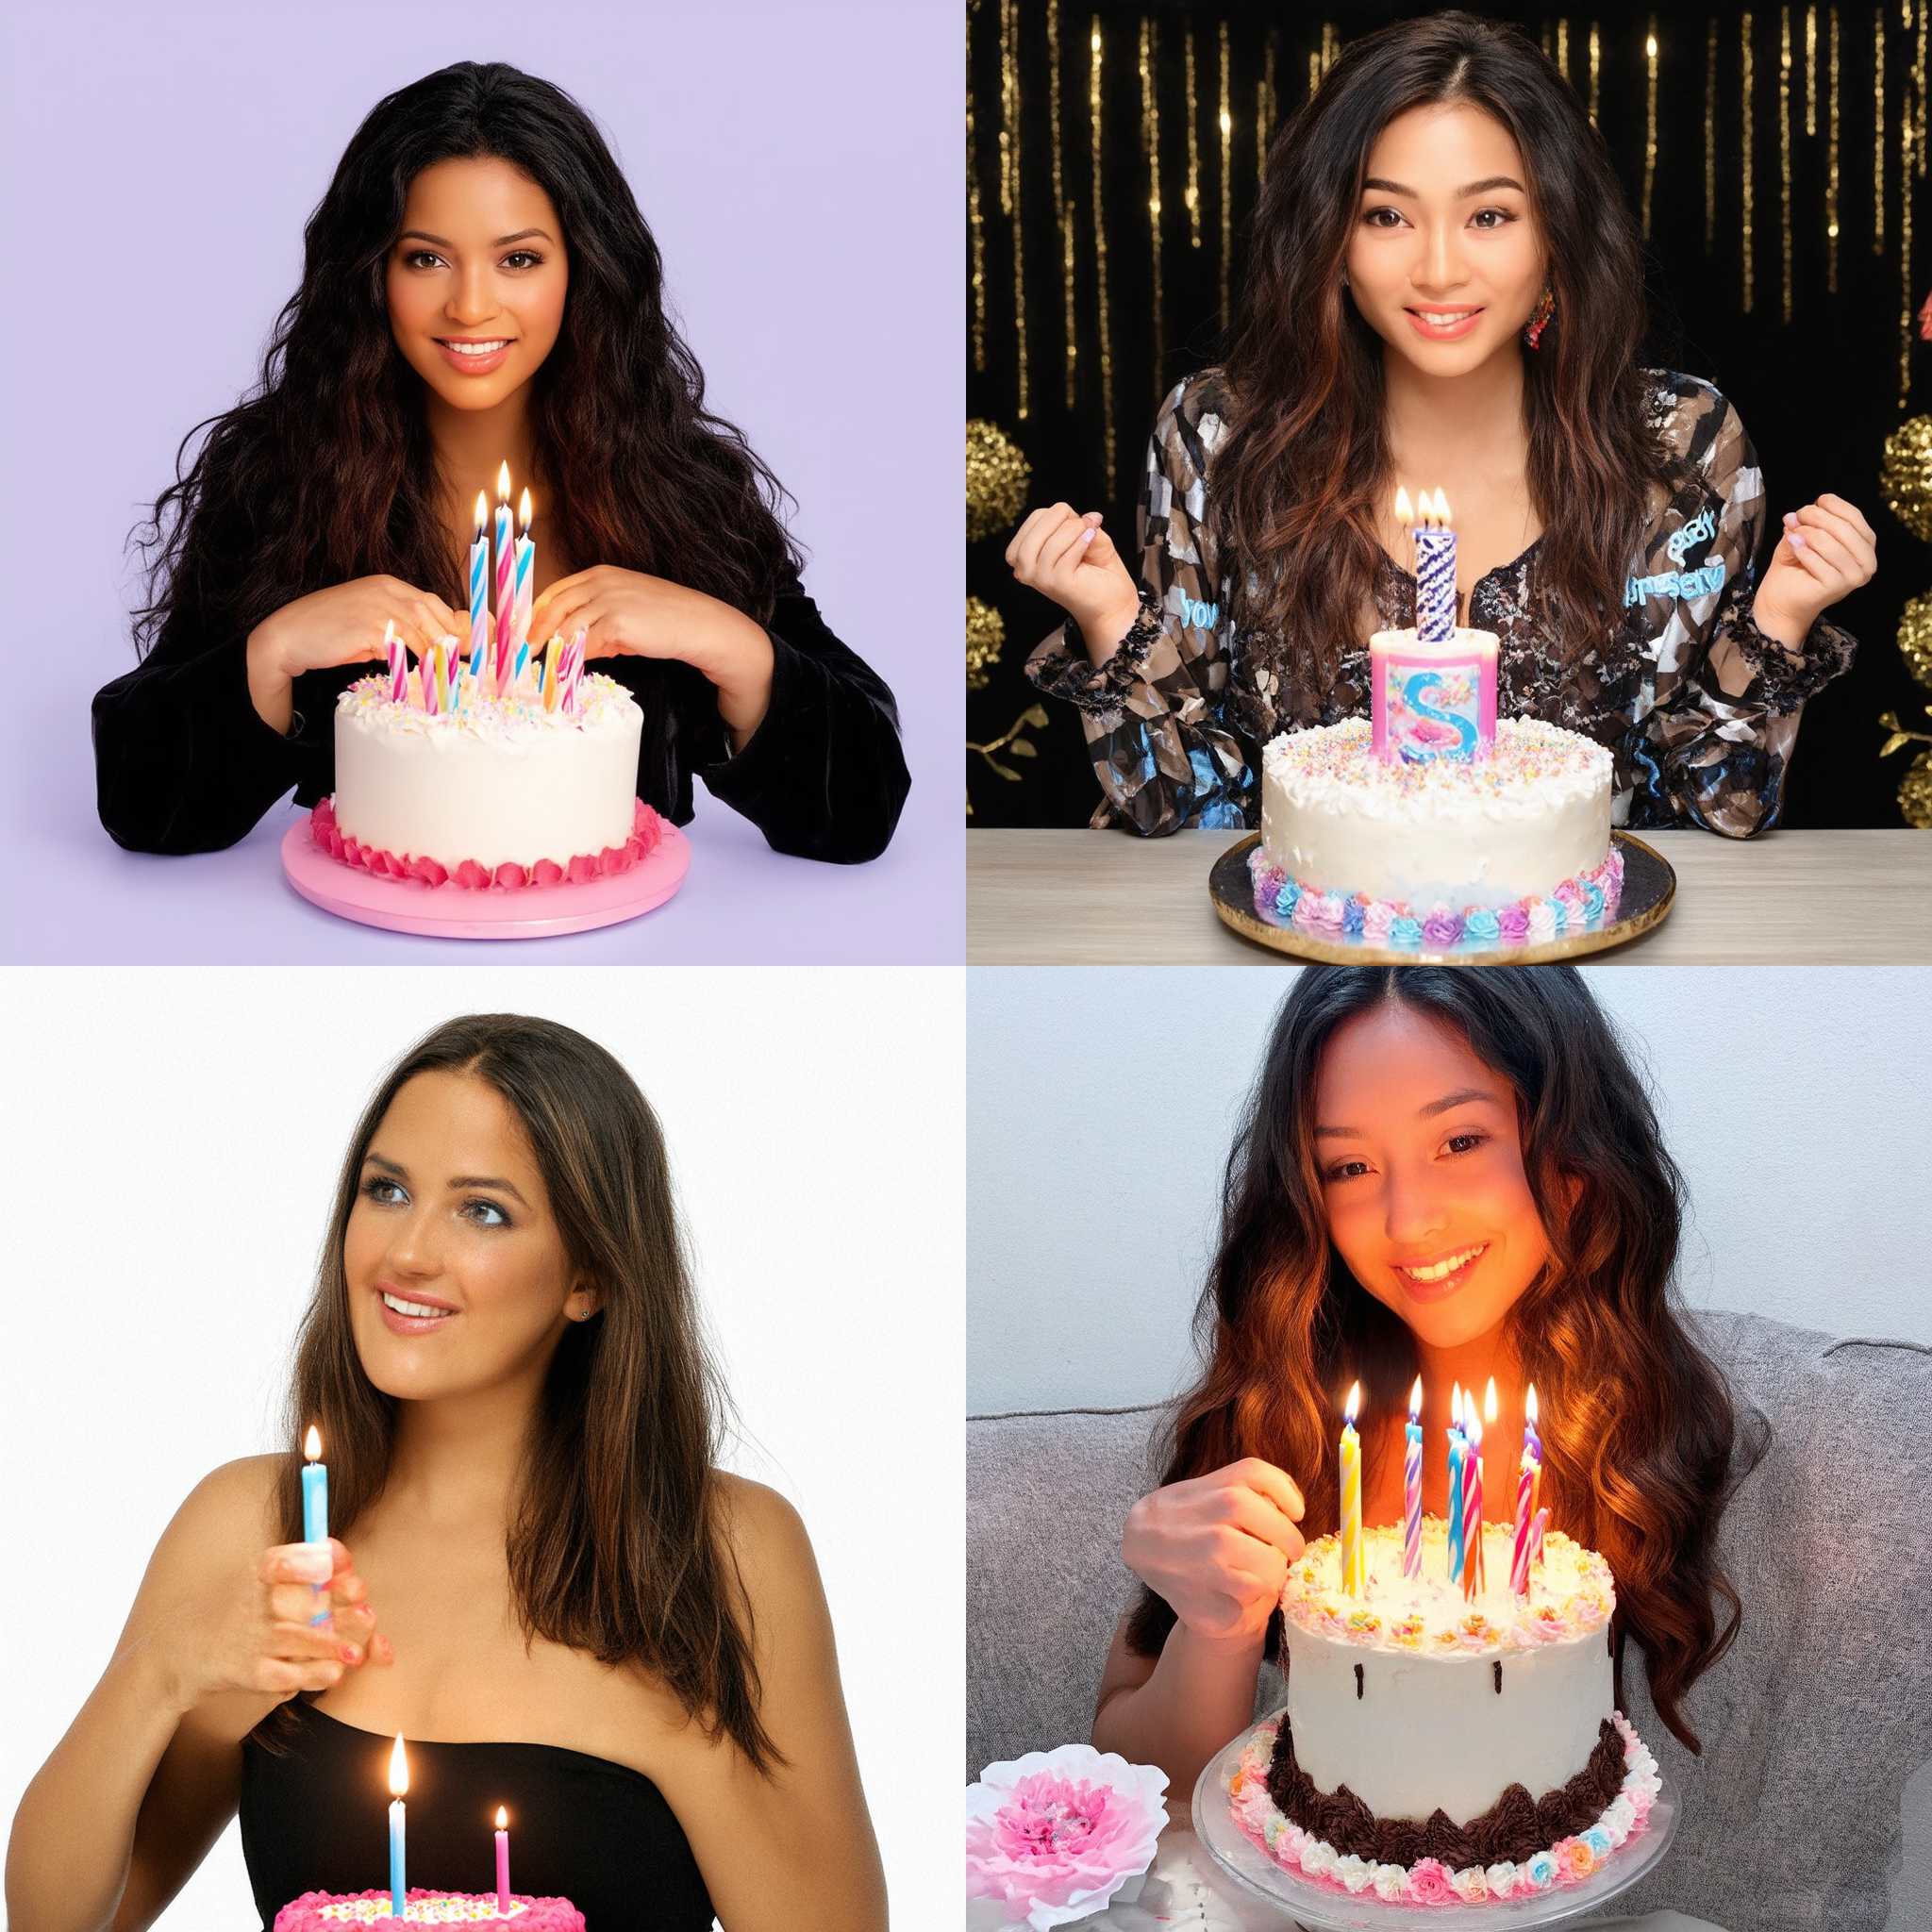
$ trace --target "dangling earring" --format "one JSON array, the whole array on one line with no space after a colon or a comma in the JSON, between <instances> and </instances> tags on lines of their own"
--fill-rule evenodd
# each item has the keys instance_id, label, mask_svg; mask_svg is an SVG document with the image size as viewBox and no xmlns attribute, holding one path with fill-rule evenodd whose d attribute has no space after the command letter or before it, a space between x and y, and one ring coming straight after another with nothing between
<instances>
[{"instance_id":1,"label":"dangling earring","mask_svg":"<svg viewBox=\"0 0 1932 1932\"><path fill-rule=\"evenodd\" d=\"M1524 330L1524 335L1528 347L1533 351L1539 349L1541 337L1553 317L1556 306L1553 289L1546 284L1544 291Z\"/></svg>"}]
</instances>

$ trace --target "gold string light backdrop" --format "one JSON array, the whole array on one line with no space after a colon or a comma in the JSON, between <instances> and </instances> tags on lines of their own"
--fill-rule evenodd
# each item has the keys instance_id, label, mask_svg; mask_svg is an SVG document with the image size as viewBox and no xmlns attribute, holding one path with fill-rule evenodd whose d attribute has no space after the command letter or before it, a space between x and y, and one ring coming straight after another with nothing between
<instances>
[{"instance_id":1,"label":"gold string light backdrop","mask_svg":"<svg viewBox=\"0 0 1932 1932\"><path fill-rule=\"evenodd\" d=\"M1919 311L1932 287L1926 212L1927 0L1724 8L1472 9L1523 28L1574 87L1609 148L1648 249L1653 331L1643 360L1706 376L1738 403L1768 481L1767 522L1828 491L1856 502L1878 535L1878 575L1830 613L1860 640L1855 668L1808 705L1781 823L1790 825L1899 825L1901 760L1880 761L1879 746L1925 719L1925 619L1932 607L1932 426ZM1134 501L1147 437L1160 400L1182 375L1213 362L1245 269L1246 234L1272 137L1355 39L1417 10L1389 7L1081 5L1062 0L970 0L967 14L969 800L974 824L1084 824L1098 796L1076 716L1051 701L1041 724L1021 665L1058 619L1054 606L1015 585L1002 553L1025 510L1056 500L1100 511L1123 554L1134 553ZM1932 779L1924 770L1909 801L1924 808Z\"/></svg>"}]
</instances>

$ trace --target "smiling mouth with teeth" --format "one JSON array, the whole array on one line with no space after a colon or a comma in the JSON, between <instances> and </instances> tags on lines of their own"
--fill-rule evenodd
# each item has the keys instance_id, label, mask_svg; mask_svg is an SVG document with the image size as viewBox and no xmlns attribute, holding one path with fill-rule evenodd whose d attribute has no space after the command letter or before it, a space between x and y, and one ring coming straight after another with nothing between
<instances>
[{"instance_id":1,"label":"smiling mouth with teeth","mask_svg":"<svg viewBox=\"0 0 1932 1932\"><path fill-rule=\"evenodd\" d=\"M450 1309L405 1301L383 1291L381 1298L385 1305L396 1313L412 1318L430 1317L446 1317L456 1312Z\"/></svg>"},{"instance_id":2,"label":"smiling mouth with teeth","mask_svg":"<svg viewBox=\"0 0 1932 1932\"><path fill-rule=\"evenodd\" d=\"M1480 1243L1443 1257L1435 1261L1422 1265L1396 1264L1398 1272L1413 1282L1425 1285L1439 1283L1460 1271L1485 1251L1488 1243Z\"/></svg>"}]
</instances>

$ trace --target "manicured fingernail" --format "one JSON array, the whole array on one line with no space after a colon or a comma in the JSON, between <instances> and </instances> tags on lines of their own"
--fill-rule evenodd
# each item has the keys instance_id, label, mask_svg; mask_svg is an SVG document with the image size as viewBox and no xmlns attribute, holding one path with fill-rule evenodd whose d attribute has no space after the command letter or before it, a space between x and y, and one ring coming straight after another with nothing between
<instances>
[{"instance_id":1,"label":"manicured fingernail","mask_svg":"<svg viewBox=\"0 0 1932 1932\"><path fill-rule=\"evenodd\" d=\"M1097 533L1097 526L1088 528L1080 541L1083 545L1090 543Z\"/></svg>"},{"instance_id":2,"label":"manicured fingernail","mask_svg":"<svg viewBox=\"0 0 1932 1932\"><path fill-rule=\"evenodd\" d=\"M1794 547L1807 547L1807 541L1803 535L1793 532L1790 537L1790 541Z\"/></svg>"},{"instance_id":3,"label":"manicured fingernail","mask_svg":"<svg viewBox=\"0 0 1932 1932\"><path fill-rule=\"evenodd\" d=\"M353 1664L358 1661L360 1654L358 1646L352 1643L341 1646L340 1654L342 1661Z\"/></svg>"},{"instance_id":4,"label":"manicured fingernail","mask_svg":"<svg viewBox=\"0 0 1932 1932\"><path fill-rule=\"evenodd\" d=\"M1784 523L1789 525L1796 522L1796 518L1795 513L1786 512L1783 518Z\"/></svg>"}]
</instances>

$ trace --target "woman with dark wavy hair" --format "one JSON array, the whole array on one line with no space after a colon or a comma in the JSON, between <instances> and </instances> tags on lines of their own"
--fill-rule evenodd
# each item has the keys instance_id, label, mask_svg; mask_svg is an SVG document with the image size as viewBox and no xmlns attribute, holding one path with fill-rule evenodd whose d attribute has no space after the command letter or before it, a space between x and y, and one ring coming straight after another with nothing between
<instances>
[{"instance_id":1,"label":"woman with dark wavy hair","mask_svg":"<svg viewBox=\"0 0 1932 1932\"><path fill-rule=\"evenodd\" d=\"M391 1739L407 1740L410 1869L438 1885L477 1869L497 1804L514 1811L517 1892L570 1898L591 1925L706 1932L715 1914L737 1932L885 1927L884 1880L853 1750L826 1605L804 1524L779 1494L717 1466L727 1398L705 1348L657 1116L620 1062L580 1033L548 1020L503 1014L458 1017L429 1032L387 1074L351 1135L295 1356L282 1452L225 1463L192 1491L158 1542L107 1677L22 1802L9 1852L9 1902L22 1927L150 1926L236 1814L260 1923L311 1890L360 1894L379 1852ZM311 1424L328 1470L329 1546L306 1542L301 1473Z\"/></svg>"},{"instance_id":2,"label":"woman with dark wavy hair","mask_svg":"<svg viewBox=\"0 0 1932 1932\"><path fill-rule=\"evenodd\" d=\"M1162 1483L1128 1512L1122 1554L1145 1587L1116 1634L1099 1693L1092 1742L1167 1770L1174 1789L1191 1790L1204 1763L1251 1722L1259 1664L1281 1658L1278 1605L1289 1565L1340 1520L1335 1449L1349 1385L1362 1384L1362 1523L1401 1524L1408 1391L1421 1375L1425 1414L1447 1416L1453 1385L1499 1391L1498 1441L1520 1436L1526 1386L1538 1390L1551 1524L1606 1556L1615 1577L1616 1695L1622 1705L1626 1640L1638 1642L1657 1717L1695 1752L1684 1696L1733 1641L1742 1607L1717 1557L1717 1530L1731 1491L1763 1454L1766 1425L1754 1408L1740 1424L1724 1375L1700 1349L1673 1288L1684 1191L1645 1091L1574 968L1546 966L1475 973L1427 967L1305 969L1281 1007L1226 1165L1219 1242L1197 1316L1206 1372L1177 1404L1158 1446ZM1446 1462L1424 1457L1424 1511L1446 1516Z\"/></svg>"},{"instance_id":3,"label":"woman with dark wavy hair","mask_svg":"<svg viewBox=\"0 0 1932 1932\"><path fill-rule=\"evenodd\" d=\"M1766 512L1763 477L1737 410L1707 380L1637 362L1646 327L1643 247L1605 143L1573 88L1524 32L1459 10L1405 20L1355 42L1273 141L1225 360L1176 385L1155 423L1139 508L1139 584L1091 512L1058 504L1031 512L1006 553L1016 575L1070 612L1028 659L1033 681L1077 705L1104 796L1094 820L1148 834L1255 822L1258 748L1276 734L1368 713L1370 634L1417 621L1396 491L1444 491L1458 535L1458 621L1499 636L1498 714L1536 716L1599 741L1615 755L1613 817L1632 826L1694 825L1743 837L1775 824L1804 702L1848 666L1855 641L1821 614L1874 574L1874 538L1862 513L1834 493L1788 514L1761 581L1755 575Z\"/></svg>"},{"instance_id":4,"label":"woman with dark wavy hair","mask_svg":"<svg viewBox=\"0 0 1932 1932\"><path fill-rule=\"evenodd\" d=\"M703 373L665 310L660 252L610 151L585 111L558 88L504 63L459 62L387 96L358 128L306 230L302 285L280 313L258 391L217 419L192 463L157 500L148 541L150 603L136 619L142 662L95 695L93 712L100 818L120 844L180 854L232 845L292 783L301 806L332 792L334 701L381 654L386 620L417 653L446 632L470 635L444 594L462 604L477 490L493 488L501 461L530 483L540 517L530 636L588 630L586 651L637 697L644 715L638 795L679 824L691 819L694 775L787 853L842 862L874 858L890 841L908 785L891 692L828 628L800 581L801 559L776 511L785 492L738 430L705 408Z\"/></svg>"}]
</instances>

